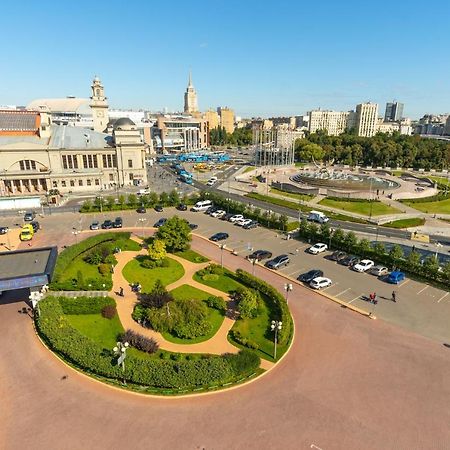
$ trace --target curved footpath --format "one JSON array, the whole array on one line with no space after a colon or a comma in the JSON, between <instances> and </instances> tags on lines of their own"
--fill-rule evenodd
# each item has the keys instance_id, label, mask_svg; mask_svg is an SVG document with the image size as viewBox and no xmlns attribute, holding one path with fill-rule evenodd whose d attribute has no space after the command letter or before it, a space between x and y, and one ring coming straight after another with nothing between
<instances>
[{"instance_id":1,"label":"curved footpath","mask_svg":"<svg viewBox=\"0 0 450 450\"><path fill-rule=\"evenodd\" d=\"M236 353L240 350L228 341L227 336L235 321L232 317L236 314L234 304L229 297L223 292L193 280L193 275L199 270L205 267L210 263L197 264L172 254L168 256L183 265L185 273L181 278L166 287L169 291L186 284L214 295L224 298L227 302L228 309L220 328L212 338L204 342L193 344L180 344L167 341L159 332L143 327L134 321L131 316L137 299L136 294L132 291L128 281L124 277L122 272L125 265L138 255L147 255L146 248L139 251L124 251L116 254L117 264L114 269L112 290L110 294L116 301L119 318L125 330L130 329L145 336L153 338L157 341L161 349L173 352L188 353L208 353L213 354ZM267 370L275 364L261 358L261 367ZM117 295L121 287L124 289L124 297ZM133 237L136 242L143 243L140 239Z\"/></svg>"}]
</instances>

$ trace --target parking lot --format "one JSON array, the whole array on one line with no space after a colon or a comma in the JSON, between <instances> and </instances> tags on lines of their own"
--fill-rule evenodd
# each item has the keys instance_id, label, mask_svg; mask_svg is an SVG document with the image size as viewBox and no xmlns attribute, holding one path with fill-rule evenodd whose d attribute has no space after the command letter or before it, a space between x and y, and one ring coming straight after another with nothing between
<instances>
[{"instance_id":1,"label":"parking lot","mask_svg":"<svg viewBox=\"0 0 450 450\"><path fill-rule=\"evenodd\" d=\"M173 208L167 208L161 214L149 209L146 214L138 214L134 211L130 211L83 215L67 213L39 218L42 228L31 242L32 246L55 244L62 245L69 245L81 239L77 231L88 229L91 222L95 220L102 222L106 219L113 219L118 216L123 217L124 227L143 227L139 234L146 234L145 229L153 226L161 217L169 217L176 214L199 226L195 233L208 237L218 232L229 233L229 238L217 244L226 243L226 250L234 250L238 257L245 257L255 250L262 249L271 251L274 257L281 254L287 254L291 261L286 267L280 268L279 272L295 280L299 275L312 269L321 269L326 277L332 279L332 285L322 291L329 295L370 312L380 318L441 342L450 342L450 330L448 318L450 317L450 295L447 291L407 278L399 285L391 285L368 273L358 273L327 258L333 251L327 251L318 255L311 255L305 251L311 245L294 239L286 240L278 232L260 227L255 229L245 230L228 222L213 218L201 212L177 211ZM376 292L378 301L377 306L364 300L372 292ZM1 224L13 228L18 219L10 219ZM297 281L294 285L294 290L310 289ZM393 289L397 294L397 303L390 301Z\"/></svg>"}]
</instances>

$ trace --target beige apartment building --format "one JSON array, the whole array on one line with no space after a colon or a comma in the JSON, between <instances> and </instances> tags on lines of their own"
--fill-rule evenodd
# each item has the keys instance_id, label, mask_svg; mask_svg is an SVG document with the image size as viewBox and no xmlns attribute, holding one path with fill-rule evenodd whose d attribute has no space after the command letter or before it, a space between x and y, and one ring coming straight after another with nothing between
<instances>
[{"instance_id":1,"label":"beige apartment building","mask_svg":"<svg viewBox=\"0 0 450 450\"><path fill-rule=\"evenodd\" d=\"M35 111L0 110L0 196L27 195L44 195L51 190L56 190L61 193L97 191L109 190L132 185L147 184L147 173L145 165L145 149L139 131L130 119L124 118L116 121L112 135L102 133L78 127L52 124L48 114Z\"/></svg>"},{"instance_id":2,"label":"beige apartment building","mask_svg":"<svg viewBox=\"0 0 450 450\"><path fill-rule=\"evenodd\" d=\"M314 133L320 130L326 130L329 135L338 135L343 133L348 128L350 128L354 113L351 111L344 112L327 110L314 110L309 112L309 129L310 133Z\"/></svg>"},{"instance_id":3,"label":"beige apartment building","mask_svg":"<svg viewBox=\"0 0 450 450\"><path fill-rule=\"evenodd\" d=\"M217 111L220 117L220 125L225 129L227 133L233 133L233 132L235 128L234 124L235 122L235 118L234 111L231 109L227 107L218 107Z\"/></svg>"},{"instance_id":4,"label":"beige apartment building","mask_svg":"<svg viewBox=\"0 0 450 450\"><path fill-rule=\"evenodd\" d=\"M361 103L356 106L356 128L358 136L369 137L373 136L377 133L378 115L378 104L369 102L365 103Z\"/></svg>"},{"instance_id":5,"label":"beige apartment building","mask_svg":"<svg viewBox=\"0 0 450 450\"><path fill-rule=\"evenodd\" d=\"M209 126L209 130L211 130L219 127L220 121L220 120L219 116L217 112L213 110L209 110L204 113L204 117L207 122L208 122Z\"/></svg>"}]
</instances>

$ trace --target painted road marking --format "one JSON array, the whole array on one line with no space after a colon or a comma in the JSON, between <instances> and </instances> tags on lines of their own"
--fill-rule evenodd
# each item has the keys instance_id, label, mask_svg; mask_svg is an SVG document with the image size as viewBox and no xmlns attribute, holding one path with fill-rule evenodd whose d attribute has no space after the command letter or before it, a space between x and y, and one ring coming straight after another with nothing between
<instances>
[{"instance_id":1,"label":"painted road marking","mask_svg":"<svg viewBox=\"0 0 450 450\"><path fill-rule=\"evenodd\" d=\"M313 449L317 450L321 450L323 449L319 447L314 444L311 444L310 448Z\"/></svg>"},{"instance_id":2,"label":"painted road marking","mask_svg":"<svg viewBox=\"0 0 450 450\"><path fill-rule=\"evenodd\" d=\"M420 294L426 290L429 286L430 285L426 285L426 286L416 293L419 294Z\"/></svg>"},{"instance_id":3,"label":"painted road marking","mask_svg":"<svg viewBox=\"0 0 450 450\"><path fill-rule=\"evenodd\" d=\"M341 295L345 293L346 292L352 288L348 288L346 289L343 291L342 291L334 296L336 296L336 297Z\"/></svg>"},{"instance_id":4,"label":"painted road marking","mask_svg":"<svg viewBox=\"0 0 450 450\"><path fill-rule=\"evenodd\" d=\"M346 302L350 304L356 300L361 298L362 296L363 295L358 295L358 296L351 300L352 301Z\"/></svg>"},{"instance_id":5,"label":"painted road marking","mask_svg":"<svg viewBox=\"0 0 450 450\"><path fill-rule=\"evenodd\" d=\"M410 279L406 279L404 282L399 285L398 286L397 284L398 288L402 287L411 281Z\"/></svg>"},{"instance_id":6,"label":"painted road marking","mask_svg":"<svg viewBox=\"0 0 450 450\"><path fill-rule=\"evenodd\" d=\"M322 289L324 291L332 287L334 287L338 285L339 283L337 282L333 284L331 284L331 285L327 287Z\"/></svg>"},{"instance_id":7,"label":"painted road marking","mask_svg":"<svg viewBox=\"0 0 450 450\"><path fill-rule=\"evenodd\" d=\"M286 274L288 277L293 277L291 276L298 272L298 270L297 270L294 271Z\"/></svg>"},{"instance_id":8,"label":"painted road marking","mask_svg":"<svg viewBox=\"0 0 450 450\"><path fill-rule=\"evenodd\" d=\"M439 303L445 298L449 295L449 292L448 292L442 296L437 302Z\"/></svg>"}]
</instances>

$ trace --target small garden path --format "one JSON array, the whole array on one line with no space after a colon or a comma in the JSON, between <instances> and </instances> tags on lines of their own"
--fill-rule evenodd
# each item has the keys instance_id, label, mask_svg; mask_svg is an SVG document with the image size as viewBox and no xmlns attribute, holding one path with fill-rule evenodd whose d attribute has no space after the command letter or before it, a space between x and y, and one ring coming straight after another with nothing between
<instances>
[{"instance_id":1,"label":"small garden path","mask_svg":"<svg viewBox=\"0 0 450 450\"><path fill-rule=\"evenodd\" d=\"M123 251L115 255L118 262L114 269L113 278L113 288L109 295L115 299L120 320L125 330L129 329L156 340L162 349L173 352L188 353L206 353L213 354L236 353L240 350L227 340L227 336L235 321L236 312L232 301L227 294L214 288L201 284L193 279L193 274L210 263L194 263L173 254L167 255L183 265L185 273L181 278L166 287L169 291L186 284L214 295L223 297L227 302L228 308L221 326L215 335L209 340L194 344L179 344L167 341L161 334L155 331L141 326L133 320L131 315L137 299L136 294L132 291L128 281L124 278L122 271L126 264L138 255L148 255L145 248L139 251ZM261 359L261 367L266 370L272 367L274 363ZM124 291L124 297L117 295L121 287ZM131 237L138 242L143 243L137 238Z\"/></svg>"}]
</instances>

